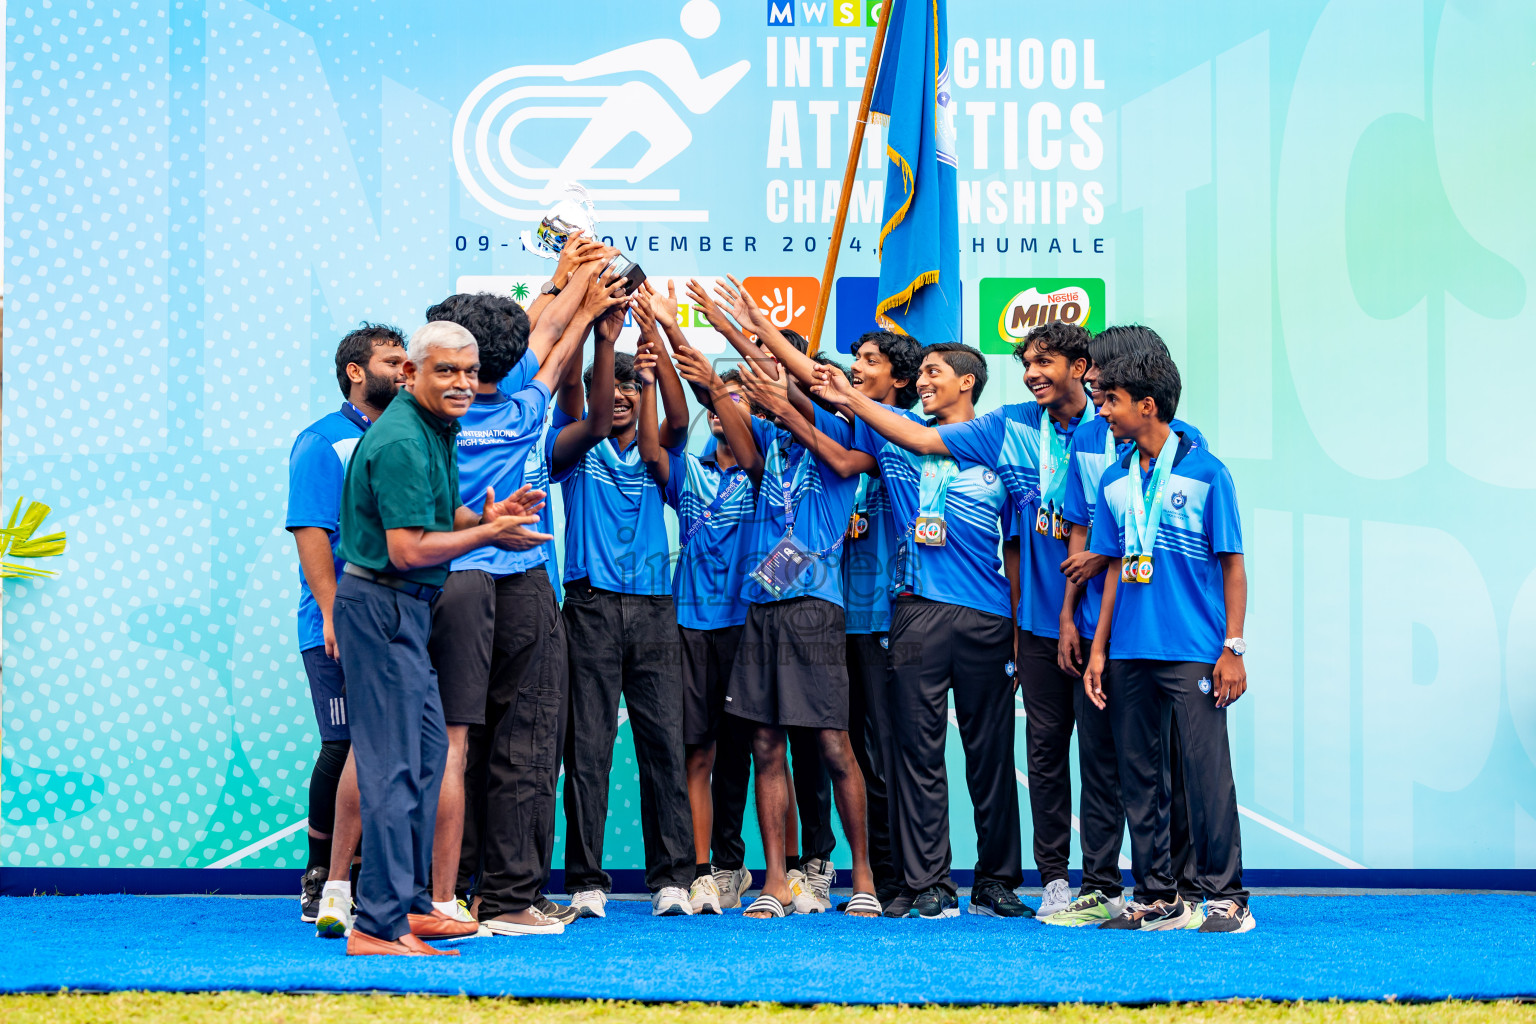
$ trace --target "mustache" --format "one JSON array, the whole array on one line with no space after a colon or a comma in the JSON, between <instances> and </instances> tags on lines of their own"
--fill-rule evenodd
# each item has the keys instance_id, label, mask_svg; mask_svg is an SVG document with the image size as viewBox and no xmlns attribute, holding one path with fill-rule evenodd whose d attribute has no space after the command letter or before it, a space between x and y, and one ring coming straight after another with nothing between
<instances>
[{"instance_id":1,"label":"mustache","mask_svg":"<svg viewBox=\"0 0 1536 1024\"><path fill-rule=\"evenodd\" d=\"M466 398L473 398L473 393L470 389L457 388L453 388L444 392L444 397L449 399Z\"/></svg>"}]
</instances>

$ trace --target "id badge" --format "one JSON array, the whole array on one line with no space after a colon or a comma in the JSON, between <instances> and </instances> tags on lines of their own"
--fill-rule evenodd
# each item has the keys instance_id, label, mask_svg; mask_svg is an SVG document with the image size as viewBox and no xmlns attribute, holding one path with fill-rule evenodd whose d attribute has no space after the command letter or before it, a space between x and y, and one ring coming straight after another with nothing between
<instances>
[{"instance_id":1,"label":"id badge","mask_svg":"<svg viewBox=\"0 0 1536 1024\"><path fill-rule=\"evenodd\" d=\"M1034 530L1039 534L1043 536L1050 536L1052 532L1052 516L1048 508L1042 505L1039 509L1035 519Z\"/></svg>"},{"instance_id":2,"label":"id badge","mask_svg":"<svg viewBox=\"0 0 1536 1024\"><path fill-rule=\"evenodd\" d=\"M855 511L851 514L846 536L849 541L858 541L867 537L869 530L869 520L867 514Z\"/></svg>"},{"instance_id":3,"label":"id badge","mask_svg":"<svg viewBox=\"0 0 1536 1024\"><path fill-rule=\"evenodd\" d=\"M795 583L811 559L811 555L791 537L785 536L773 547L767 556L749 575L774 597L778 597Z\"/></svg>"},{"instance_id":4,"label":"id badge","mask_svg":"<svg viewBox=\"0 0 1536 1024\"><path fill-rule=\"evenodd\" d=\"M932 546L944 546L946 539L946 524L944 518L937 516L919 516L916 520L914 526L914 539L917 543Z\"/></svg>"},{"instance_id":5,"label":"id badge","mask_svg":"<svg viewBox=\"0 0 1536 1024\"><path fill-rule=\"evenodd\" d=\"M905 589L906 581L906 566L908 547L904 538L898 545L894 558L892 570L892 582Z\"/></svg>"}]
</instances>

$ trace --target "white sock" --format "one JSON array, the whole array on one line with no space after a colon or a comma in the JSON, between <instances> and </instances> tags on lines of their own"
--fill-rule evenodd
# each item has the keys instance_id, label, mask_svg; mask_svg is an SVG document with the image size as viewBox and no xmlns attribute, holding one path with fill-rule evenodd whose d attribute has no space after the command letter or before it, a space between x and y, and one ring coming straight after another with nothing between
<instances>
[{"instance_id":1,"label":"white sock","mask_svg":"<svg viewBox=\"0 0 1536 1024\"><path fill-rule=\"evenodd\" d=\"M344 899L351 900L352 896L351 884L349 880L328 881L324 884L322 892L322 899L329 895L334 895Z\"/></svg>"},{"instance_id":2,"label":"white sock","mask_svg":"<svg viewBox=\"0 0 1536 1024\"><path fill-rule=\"evenodd\" d=\"M460 909L456 900L450 900L445 902L441 902L433 901L433 907L438 910L451 917L458 918Z\"/></svg>"}]
</instances>

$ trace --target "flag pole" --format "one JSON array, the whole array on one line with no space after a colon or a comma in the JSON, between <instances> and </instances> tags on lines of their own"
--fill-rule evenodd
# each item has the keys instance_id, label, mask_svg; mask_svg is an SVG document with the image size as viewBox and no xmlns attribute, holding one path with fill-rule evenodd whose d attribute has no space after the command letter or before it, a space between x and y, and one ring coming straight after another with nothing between
<instances>
[{"instance_id":1,"label":"flag pole","mask_svg":"<svg viewBox=\"0 0 1536 1024\"><path fill-rule=\"evenodd\" d=\"M812 356L819 351L820 335L824 325L854 182L882 54L892 0L882 0L880 16L872 43L866 77L842 184L837 212L822 278L808 349Z\"/></svg>"}]
</instances>

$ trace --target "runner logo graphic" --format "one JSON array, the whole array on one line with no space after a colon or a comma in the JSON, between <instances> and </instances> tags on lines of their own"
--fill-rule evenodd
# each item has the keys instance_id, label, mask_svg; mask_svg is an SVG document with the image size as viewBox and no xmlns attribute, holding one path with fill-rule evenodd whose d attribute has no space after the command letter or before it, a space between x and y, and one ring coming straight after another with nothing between
<instances>
[{"instance_id":1,"label":"runner logo graphic","mask_svg":"<svg viewBox=\"0 0 1536 1024\"><path fill-rule=\"evenodd\" d=\"M673 103L639 75L647 75L668 89L691 115L707 114L746 74L751 64L744 59L702 78L687 47L675 39L659 38L628 45L570 65L521 65L505 69L481 81L463 102L455 121L452 144L456 170L465 189L489 210L517 220L540 219L570 181L585 184L604 222L707 222L708 210L678 208L683 198L679 189L630 187L645 181L689 147L694 135ZM719 10L711 0L690 0L681 10L682 29L693 38L707 38L719 27ZM551 134L539 121L579 121L579 134L563 155L537 153L538 140ZM644 139L645 151L627 166L609 166L609 157L632 132ZM536 155L533 167L519 156ZM605 182L623 183L619 188L603 188Z\"/></svg>"}]
</instances>

